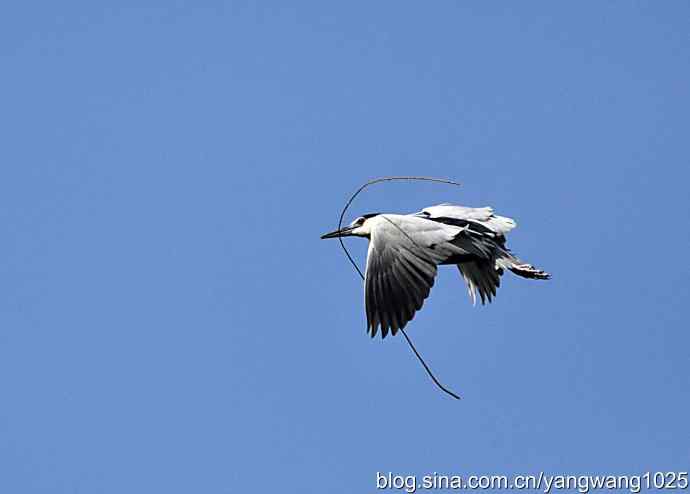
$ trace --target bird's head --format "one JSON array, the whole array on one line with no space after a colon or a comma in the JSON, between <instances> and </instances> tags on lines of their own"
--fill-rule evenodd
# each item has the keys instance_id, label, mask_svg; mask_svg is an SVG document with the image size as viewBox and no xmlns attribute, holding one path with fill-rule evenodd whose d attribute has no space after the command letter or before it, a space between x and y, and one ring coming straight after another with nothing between
<instances>
[{"instance_id":1,"label":"bird's head","mask_svg":"<svg viewBox=\"0 0 690 494\"><path fill-rule=\"evenodd\" d=\"M370 237L371 231L369 220L380 213L373 213L361 216L355 219L350 225L335 231L322 235L321 239L335 238L349 236Z\"/></svg>"}]
</instances>

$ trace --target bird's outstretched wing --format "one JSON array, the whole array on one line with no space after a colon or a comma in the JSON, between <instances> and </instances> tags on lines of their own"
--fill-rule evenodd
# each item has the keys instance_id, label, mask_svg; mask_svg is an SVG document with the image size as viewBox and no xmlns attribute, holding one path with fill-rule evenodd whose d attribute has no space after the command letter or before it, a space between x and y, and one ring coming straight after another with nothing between
<instances>
[{"instance_id":1,"label":"bird's outstretched wing","mask_svg":"<svg viewBox=\"0 0 690 494\"><path fill-rule=\"evenodd\" d=\"M430 293L437 271L436 266L451 254L443 246L455 236L459 230L455 227L439 224L408 216L392 215L380 215L372 231L369 247L365 280L365 300L368 328L373 338L380 326L383 339L390 332L394 335L412 319Z\"/></svg>"},{"instance_id":2,"label":"bird's outstretched wing","mask_svg":"<svg viewBox=\"0 0 690 494\"><path fill-rule=\"evenodd\" d=\"M498 236L503 236L517 226L515 222L512 218L495 215L492 207L472 208L445 203L435 206L424 208L418 215L438 222L460 226L465 226L469 223L477 233L492 234Z\"/></svg>"}]
</instances>

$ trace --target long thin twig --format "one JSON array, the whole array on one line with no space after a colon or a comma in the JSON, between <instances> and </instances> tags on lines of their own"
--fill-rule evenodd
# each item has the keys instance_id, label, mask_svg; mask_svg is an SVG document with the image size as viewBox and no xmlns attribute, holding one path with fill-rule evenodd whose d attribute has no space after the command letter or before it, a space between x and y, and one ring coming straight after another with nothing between
<instances>
[{"instance_id":1,"label":"long thin twig","mask_svg":"<svg viewBox=\"0 0 690 494\"><path fill-rule=\"evenodd\" d=\"M450 184L452 185L461 186L461 184L450 180L428 177L406 176L402 177L398 176L392 177L385 177L372 180L361 186L350 198L343 209L340 216L338 226L339 231L342 227L343 219L349 207L356 197L361 192L367 187L376 183L391 181L425 181ZM458 395L448 389L440 383L419 353L411 340L403 328L400 328L409 346L430 377L439 389L456 399L461 399ZM344 243L342 237L339 237L340 244L348 259L360 276L364 282L365 277L351 256Z\"/></svg>"},{"instance_id":2,"label":"long thin twig","mask_svg":"<svg viewBox=\"0 0 690 494\"><path fill-rule=\"evenodd\" d=\"M428 374L437 386L443 391L454 398L459 400L460 396L455 393L447 388L442 384L438 380L434 375L417 350L409 337L403 328L400 328L400 330L403 334L408 344L413 351L416 356L425 369Z\"/></svg>"}]
</instances>

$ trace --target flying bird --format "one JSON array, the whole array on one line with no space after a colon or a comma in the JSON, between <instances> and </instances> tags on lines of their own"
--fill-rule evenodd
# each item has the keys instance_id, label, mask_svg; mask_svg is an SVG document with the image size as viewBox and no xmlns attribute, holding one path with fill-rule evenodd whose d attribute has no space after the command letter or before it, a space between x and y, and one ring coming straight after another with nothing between
<instances>
[{"instance_id":1,"label":"flying bird","mask_svg":"<svg viewBox=\"0 0 690 494\"><path fill-rule=\"evenodd\" d=\"M500 278L506 270L524 278L546 280L551 275L514 256L506 245L506 234L517 225L512 218L495 215L491 207L473 208L445 203L411 214L368 214L358 217L347 227L322 235L321 239L355 236L369 239L365 278L365 304L367 320L367 331L374 338L380 326L382 339L390 333L394 335L411 321L430 293L439 265L456 265L467 286L471 300L475 305L478 293L482 303L491 302L500 284Z\"/></svg>"}]
</instances>

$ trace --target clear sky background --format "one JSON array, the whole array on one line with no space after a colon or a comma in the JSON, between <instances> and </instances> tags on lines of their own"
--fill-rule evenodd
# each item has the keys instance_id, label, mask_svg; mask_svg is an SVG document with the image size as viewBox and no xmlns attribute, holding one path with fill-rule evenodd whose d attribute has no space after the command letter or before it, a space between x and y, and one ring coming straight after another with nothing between
<instances>
[{"instance_id":1,"label":"clear sky background","mask_svg":"<svg viewBox=\"0 0 690 494\"><path fill-rule=\"evenodd\" d=\"M12 2L4 6L0 27L0 476L1 493L240 493L247 492L346 493L374 491L375 473L642 473L648 470L687 470L690 463L689 201L690 111L690 4L683 1L657 2L191 2ZM402 183L373 186L354 203L349 219L366 211L410 212L441 201L493 208L519 222L508 242L519 256L553 273L551 282L535 282L506 275L495 304L473 308L456 269L442 268L430 300L407 328L440 379L464 396L459 403L437 392L400 337L372 340L366 335L362 284L335 241L319 241L320 234L333 229L346 198L364 181L381 175L435 175L461 181L465 187ZM362 263L367 241L355 238L348 243Z\"/></svg>"}]
</instances>

